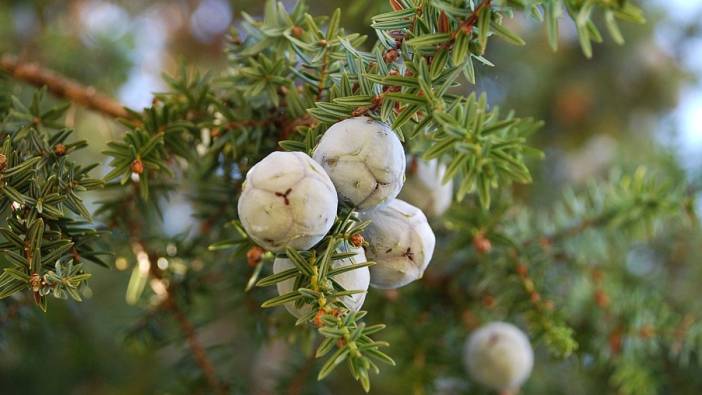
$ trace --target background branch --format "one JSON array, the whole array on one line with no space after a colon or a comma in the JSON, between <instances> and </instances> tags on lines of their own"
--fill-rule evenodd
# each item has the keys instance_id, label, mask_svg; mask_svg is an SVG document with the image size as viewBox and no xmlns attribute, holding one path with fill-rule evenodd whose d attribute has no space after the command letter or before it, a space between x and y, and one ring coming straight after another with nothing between
<instances>
[{"instance_id":1,"label":"background branch","mask_svg":"<svg viewBox=\"0 0 702 395\"><path fill-rule=\"evenodd\" d=\"M0 69L6 72L13 78L38 87L46 86L49 91L55 95L81 105L104 115L114 118L129 118L130 114L121 103L105 95L98 93L94 87L82 85L78 82L53 71L42 67L36 63L25 63L19 60L14 55L5 54L0 57Z\"/></svg>"}]
</instances>

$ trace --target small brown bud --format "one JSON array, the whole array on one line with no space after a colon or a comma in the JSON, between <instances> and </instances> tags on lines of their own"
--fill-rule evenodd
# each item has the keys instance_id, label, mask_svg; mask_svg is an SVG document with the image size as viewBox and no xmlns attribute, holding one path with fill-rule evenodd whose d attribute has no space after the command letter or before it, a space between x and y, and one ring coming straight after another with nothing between
<instances>
[{"instance_id":1,"label":"small brown bud","mask_svg":"<svg viewBox=\"0 0 702 395\"><path fill-rule=\"evenodd\" d=\"M294 26L291 30L291 32L292 36L299 39L300 38L301 38L304 32L303 28L299 26Z\"/></svg>"},{"instance_id":2,"label":"small brown bud","mask_svg":"<svg viewBox=\"0 0 702 395\"><path fill-rule=\"evenodd\" d=\"M7 163L7 158L4 154L0 154L0 171L4 169L6 167Z\"/></svg>"},{"instance_id":3,"label":"small brown bud","mask_svg":"<svg viewBox=\"0 0 702 395\"><path fill-rule=\"evenodd\" d=\"M364 242L364 238L362 234L358 233L353 235L352 235L350 239L350 243L355 247L360 247L362 246Z\"/></svg>"},{"instance_id":4,"label":"small brown bud","mask_svg":"<svg viewBox=\"0 0 702 395\"><path fill-rule=\"evenodd\" d=\"M355 117L357 117L365 114L370 110L366 107L360 107L352 111L352 116Z\"/></svg>"},{"instance_id":5,"label":"small brown bud","mask_svg":"<svg viewBox=\"0 0 702 395\"><path fill-rule=\"evenodd\" d=\"M482 301L483 305L487 308L491 308L494 307L495 303L495 299L492 295L488 294L487 294L483 297Z\"/></svg>"},{"instance_id":6,"label":"small brown bud","mask_svg":"<svg viewBox=\"0 0 702 395\"><path fill-rule=\"evenodd\" d=\"M213 138L217 138L221 136L221 131L219 128L215 128L211 130L210 135Z\"/></svg>"},{"instance_id":7,"label":"small brown bud","mask_svg":"<svg viewBox=\"0 0 702 395\"><path fill-rule=\"evenodd\" d=\"M469 34L472 32L473 28L473 26L469 24L463 23L460 26L460 28L464 33Z\"/></svg>"},{"instance_id":8,"label":"small brown bud","mask_svg":"<svg viewBox=\"0 0 702 395\"><path fill-rule=\"evenodd\" d=\"M401 87L399 86L386 85L384 86L383 87L383 92L399 92L401 89Z\"/></svg>"},{"instance_id":9,"label":"small brown bud","mask_svg":"<svg viewBox=\"0 0 702 395\"><path fill-rule=\"evenodd\" d=\"M322 319L325 314L324 310L320 308L317 312L312 322L314 326L318 328L322 327L323 324Z\"/></svg>"},{"instance_id":10,"label":"small brown bud","mask_svg":"<svg viewBox=\"0 0 702 395\"><path fill-rule=\"evenodd\" d=\"M42 283L42 279L40 275L36 273L33 273L30 277L29 282L33 292L37 292L41 289Z\"/></svg>"},{"instance_id":11,"label":"small brown bud","mask_svg":"<svg viewBox=\"0 0 702 395\"><path fill-rule=\"evenodd\" d=\"M399 56L399 52L395 49L389 49L383 54L383 58L386 63L393 63Z\"/></svg>"},{"instance_id":12,"label":"small brown bud","mask_svg":"<svg viewBox=\"0 0 702 395\"><path fill-rule=\"evenodd\" d=\"M474 235L473 241L473 245L475 249L478 253L483 254L490 252L492 246L490 240L486 238L483 232L479 232Z\"/></svg>"},{"instance_id":13,"label":"small brown bud","mask_svg":"<svg viewBox=\"0 0 702 395\"><path fill-rule=\"evenodd\" d=\"M528 267L523 263L518 263L516 267L516 271L520 278L526 278L528 274Z\"/></svg>"},{"instance_id":14,"label":"small brown bud","mask_svg":"<svg viewBox=\"0 0 702 395\"><path fill-rule=\"evenodd\" d=\"M262 257L265 252L261 247L257 246L253 246L246 252L247 264L251 267L253 267L257 265L262 259Z\"/></svg>"},{"instance_id":15,"label":"small brown bud","mask_svg":"<svg viewBox=\"0 0 702 395\"><path fill-rule=\"evenodd\" d=\"M144 166L142 161L140 159L136 159L132 162L131 167L131 171L137 174L142 174L144 170Z\"/></svg>"},{"instance_id":16,"label":"small brown bud","mask_svg":"<svg viewBox=\"0 0 702 395\"><path fill-rule=\"evenodd\" d=\"M537 292L532 292L530 295L530 301L535 304L539 302L541 299L541 297L539 293Z\"/></svg>"},{"instance_id":17,"label":"small brown bud","mask_svg":"<svg viewBox=\"0 0 702 395\"><path fill-rule=\"evenodd\" d=\"M322 39L319 41L319 45L323 47L327 46L328 45L328 41L326 39Z\"/></svg>"},{"instance_id":18,"label":"small brown bud","mask_svg":"<svg viewBox=\"0 0 702 395\"><path fill-rule=\"evenodd\" d=\"M595 291L595 301L597 305L601 308L605 308L608 307L609 303L609 297L603 290L599 289Z\"/></svg>"},{"instance_id":19,"label":"small brown bud","mask_svg":"<svg viewBox=\"0 0 702 395\"><path fill-rule=\"evenodd\" d=\"M66 148L64 144L59 143L54 146L54 152L57 156L61 156L65 155L66 151Z\"/></svg>"}]
</instances>

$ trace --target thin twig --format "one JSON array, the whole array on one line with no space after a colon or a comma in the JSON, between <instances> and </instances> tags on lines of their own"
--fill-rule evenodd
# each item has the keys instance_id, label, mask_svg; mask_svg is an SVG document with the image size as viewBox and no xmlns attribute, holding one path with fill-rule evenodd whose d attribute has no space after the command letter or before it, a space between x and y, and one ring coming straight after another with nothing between
<instances>
[{"instance_id":1,"label":"thin twig","mask_svg":"<svg viewBox=\"0 0 702 395\"><path fill-rule=\"evenodd\" d=\"M211 362L208 358L204 348L198 338L194 326L189 320L187 316L177 304L175 300L175 294L177 290L175 283L173 283L168 287L166 299L158 306L171 313L174 317L185 336L191 353L196 363L204 375L213 392L219 395L226 394L225 388L219 380ZM161 270L152 263L156 260L154 254L149 253L141 240L141 225L130 216L127 216L127 225L130 238L136 245L136 250L146 252L151 263L149 267L149 275L155 279L161 281L163 277ZM138 194L137 184L135 184L128 199L124 199L123 203L130 213L135 211L130 210L135 203L135 198Z\"/></svg>"},{"instance_id":2,"label":"thin twig","mask_svg":"<svg viewBox=\"0 0 702 395\"><path fill-rule=\"evenodd\" d=\"M483 8L489 7L491 4L491 0L483 0L473 11L470 15L465 21L460 24L460 27L466 29L471 29L477 22L479 18L479 14Z\"/></svg>"},{"instance_id":3,"label":"thin twig","mask_svg":"<svg viewBox=\"0 0 702 395\"><path fill-rule=\"evenodd\" d=\"M35 63L25 63L18 60L15 56L9 54L5 54L0 57L0 69L6 72L12 77L38 87L46 86L49 91L55 95L64 98L98 112L104 115L114 118L128 118L130 114L121 103L105 95L98 93L94 87L83 85L76 81L68 78L48 69L42 67Z\"/></svg>"},{"instance_id":4,"label":"thin twig","mask_svg":"<svg viewBox=\"0 0 702 395\"><path fill-rule=\"evenodd\" d=\"M178 306L170 295L164 304L166 308L170 311L185 335L190 349L196 362L203 372L208 383L215 393L222 395L227 393L218 378L214 368L197 336L196 331L184 312Z\"/></svg>"},{"instance_id":5,"label":"thin twig","mask_svg":"<svg viewBox=\"0 0 702 395\"><path fill-rule=\"evenodd\" d=\"M315 359L315 353L311 352L301 369L297 372L294 378L288 387L287 395L301 395L306 379L314 365Z\"/></svg>"},{"instance_id":6,"label":"thin twig","mask_svg":"<svg viewBox=\"0 0 702 395\"><path fill-rule=\"evenodd\" d=\"M192 355L196 363L203 373L209 385L216 394L221 395L226 394L225 388L218 378L213 364L209 359L204 348L199 340L194 326L190 321L187 316L178 305L175 299L175 294L176 288L172 285L167 288L167 296L160 306L171 313L177 322L186 339ZM159 268L152 264L149 269L150 275L156 279L161 280L163 276ZM153 257L149 254L149 260L154 261ZM141 249L145 247L140 244Z\"/></svg>"}]
</instances>

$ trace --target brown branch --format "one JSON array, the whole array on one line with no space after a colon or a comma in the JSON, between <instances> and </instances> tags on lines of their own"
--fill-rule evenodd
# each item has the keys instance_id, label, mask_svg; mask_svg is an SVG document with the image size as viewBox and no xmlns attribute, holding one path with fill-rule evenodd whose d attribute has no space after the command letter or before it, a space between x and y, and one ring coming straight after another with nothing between
<instances>
[{"instance_id":1,"label":"brown branch","mask_svg":"<svg viewBox=\"0 0 702 395\"><path fill-rule=\"evenodd\" d=\"M160 306L170 312L177 322L186 339L192 355L196 363L203 373L208 384L216 394L221 395L227 394L225 388L218 378L216 372L203 347L199 340L194 326L190 321L187 316L177 304L174 296L176 288L172 285L167 288L167 296ZM159 268L152 263L149 268L149 272L151 276L158 280L163 278L162 273ZM149 261L154 261L155 256L149 254ZM139 242L140 247L145 251L144 246Z\"/></svg>"},{"instance_id":2,"label":"brown branch","mask_svg":"<svg viewBox=\"0 0 702 395\"><path fill-rule=\"evenodd\" d=\"M606 212L596 217L584 219L580 222L576 224L558 231L549 235L545 235L529 239L523 242L522 246L527 247L537 242L544 248L552 245L565 239L576 236L591 228L603 225L611 216L611 212Z\"/></svg>"},{"instance_id":3,"label":"brown branch","mask_svg":"<svg viewBox=\"0 0 702 395\"><path fill-rule=\"evenodd\" d=\"M453 44L455 43L456 37L461 30L468 34L472 32L474 27L478 21L480 13L482 10L491 6L491 0L484 0L478 4L468 17L464 20L459 22L458 29L451 32L451 36L450 40L446 43L438 47L437 51L442 48L450 49Z\"/></svg>"},{"instance_id":4,"label":"brown branch","mask_svg":"<svg viewBox=\"0 0 702 395\"><path fill-rule=\"evenodd\" d=\"M301 394L308 375L313 367L315 362L314 353L312 353L306 360L303 366L297 374L289 386L287 391L287 395L299 395Z\"/></svg>"},{"instance_id":5,"label":"brown branch","mask_svg":"<svg viewBox=\"0 0 702 395\"><path fill-rule=\"evenodd\" d=\"M463 29L469 32L477 22L479 18L479 14L483 8L489 7L491 4L491 0L483 0L473 11L468 18L464 21L460 23L459 28Z\"/></svg>"},{"instance_id":6,"label":"brown branch","mask_svg":"<svg viewBox=\"0 0 702 395\"><path fill-rule=\"evenodd\" d=\"M318 122L311 115L307 114L302 117L290 120L290 119L281 120L280 134L278 138L279 141L286 140L291 136L298 126L313 126Z\"/></svg>"},{"instance_id":7,"label":"brown branch","mask_svg":"<svg viewBox=\"0 0 702 395\"><path fill-rule=\"evenodd\" d=\"M167 288L167 296L159 306L170 312L177 322L181 330L185 336L192 355L196 363L203 373L209 385L216 394L221 395L227 394L225 388L219 380L217 376L214 368L197 336L194 326L190 321L187 316L177 304L175 297L175 282ZM154 278L162 281L163 277L161 270L153 263L155 256L152 254L147 254L151 263L149 267L149 274ZM142 250L146 253L146 250L141 242L137 242Z\"/></svg>"},{"instance_id":8,"label":"brown branch","mask_svg":"<svg viewBox=\"0 0 702 395\"><path fill-rule=\"evenodd\" d=\"M187 316L177 304L175 298L175 294L177 290L176 283L171 283L167 290L166 297L158 307L170 312L178 324L181 330L185 336L191 353L196 363L204 375L208 384L216 394L221 395L226 394L225 386L218 379L212 363L208 358L204 348L198 338L194 326L189 320ZM127 226L131 241L136 245L135 256L137 251L142 251L146 253L150 262L149 271L149 275L155 279L160 281L164 278L162 272L153 262L157 260L155 254L149 252L144 244L141 240L141 224L131 216L127 215ZM139 193L137 185L135 184L129 197L122 202L128 213L132 213L136 212L134 207L136 197Z\"/></svg>"},{"instance_id":9,"label":"brown branch","mask_svg":"<svg viewBox=\"0 0 702 395\"><path fill-rule=\"evenodd\" d=\"M115 118L129 118L130 114L122 104L107 96L100 94L91 86L86 86L35 63L25 63L19 60L14 55L5 54L0 57L0 69L6 72L12 77L38 87L46 86L49 91L59 97L66 99L107 116Z\"/></svg>"},{"instance_id":10,"label":"brown branch","mask_svg":"<svg viewBox=\"0 0 702 395\"><path fill-rule=\"evenodd\" d=\"M203 372L209 385L216 394L223 395L227 393L224 387L217 376L213 365L207 356L204 348L199 340L192 324L184 313L169 294L169 296L164 303L165 307L170 311L185 335L193 356L196 362Z\"/></svg>"}]
</instances>

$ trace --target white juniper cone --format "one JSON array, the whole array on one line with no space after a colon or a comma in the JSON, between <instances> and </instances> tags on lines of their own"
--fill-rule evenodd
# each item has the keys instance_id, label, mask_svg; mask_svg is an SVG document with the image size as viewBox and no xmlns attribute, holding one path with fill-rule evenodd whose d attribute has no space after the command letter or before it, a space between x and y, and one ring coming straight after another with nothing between
<instances>
[{"instance_id":1,"label":"white juniper cone","mask_svg":"<svg viewBox=\"0 0 702 395\"><path fill-rule=\"evenodd\" d=\"M254 241L265 249L277 252L289 247L299 250L306 250L318 243L329 231L335 219L338 203L337 193L330 179L321 166L304 153L298 152L273 152L251 168L248 172L238 204L239 217L245 230Z\"/></svg>"},{"instance_id":2,"label":"white juniper cone","mask_svg":"<svg viewBox=\"0 0 702 395\"><path fill-rule=\"evenodd\" d=\"M356 117L341 121L331 126L323 136L313 155L314 159L321 164L332 180L341 198L361 210L368 209L387 202L396 197L403 185L406 162L404 150L398 137L387 125L367 117Z\"/></svg>"},{"instance_id":3,"label":"white juniper cone","mask_svg":"<svg viewBox=\"0 0 702 395\"><path fill-rule=\"evenodd\" d=\"M370 276L368 267L363 267L338 274L332 277L338 284L346 290L358 290L367 291L370 281ZM354 247L345 242L336 250L339 252L354 252L357 254L348 258L337 260L332 262L332 268L336 268L354 264L366 262L366 256L363 249ZM350 310L355 312L360 310L366 298L366 292L341 297L341 302ZM300 308L295 306L295 302L290 302L283 305L294 317L299 318L309 313L311 308L308 304ZM287 258L277 258L274 260L273 271L274 274L290 269L294 267L293 263ZM296 279L292 278L284 281L278 282L277 287L278 294L282 295L292 291Z\"/></svg>"},{"instance_id":4,"label":"white juniper cone","mask_svg":"<svg viewBox=\"0 0 702 395\"><path fill-rule=\"evenodd\" d=\"M503 322L491 322L474 331L467 340L464 349L464 361L467 369L472 378L483 385L498 391L517 390L530 375L533 365L533 351L528 338L520 329L511 324Z\"/></svg>"},{"instance_id":5,"label":"white juniper cone","mask_svg":"<svg viewBox=\"0 0 702 395\"><path fill-rule=\"evenodd\" d=\"M371 278L371 286L384 289L399 288L417 279L421 278L431 259L435 245L435 236L427 221L426 216L417 208L399 199L394 199L388 205L379 207L359 214L361 220L371 220L371 224L364 230L364 237L368 244L366 251L368 258L376 264L370 268Z\"/></svg>"},{"instance_id":6,"label":"white juniper cone","mask_svg":"<svg viewBox=\"0 0 702 395\"><path fill-rule=\"evenodd\" d=\"M416 167L408 176L399 196L402 199L422 210L428 217L437 217L442 215L451 205L453 192L453 179L444 184L442 180L446 172L446 165L440 164L437 159L427 161L416 159Z\"/></svg>"}]
</instances>

